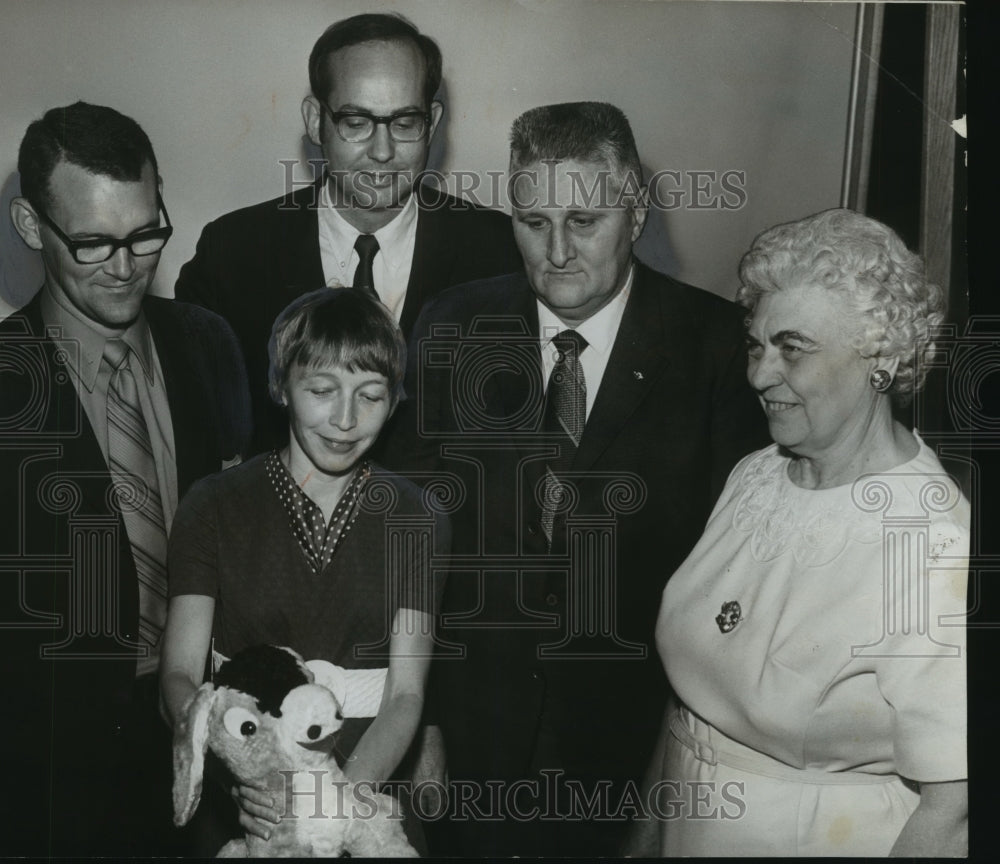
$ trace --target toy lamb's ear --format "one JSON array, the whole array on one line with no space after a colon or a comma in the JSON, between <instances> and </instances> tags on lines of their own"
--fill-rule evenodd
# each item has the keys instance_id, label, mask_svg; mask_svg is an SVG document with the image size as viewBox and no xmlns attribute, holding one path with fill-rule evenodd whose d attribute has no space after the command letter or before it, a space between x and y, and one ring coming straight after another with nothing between
<instances>
[{"instance_id":1,"label":"toy lamb's ear","mask_svg":"<svg viewBox=\"0 0 1000 864\"><path fill-rule=\"evenodd\" d=\"M174 781L173 788L174 824L182 827L189 821L199 802L202 788L204 760L208 743L208 726L210 713L216 693L213 683L205 683L195 693L189 701L182 719L175 729L173 748Z\"/></svg>"},{"instance_id":2,"label":"toy lamb's ear","mask_svg":"<svg viewBox=\"0 0 1000 864\"><path fill-rule=\"evenodd\" d=\"M344 706L347 692L347 677L346 670L341 667L327 661L319 659L314 659L305 662L305 666L313 675L313 683L324 686L334 694L339 706Z\"/></svg>"}]
</instances>

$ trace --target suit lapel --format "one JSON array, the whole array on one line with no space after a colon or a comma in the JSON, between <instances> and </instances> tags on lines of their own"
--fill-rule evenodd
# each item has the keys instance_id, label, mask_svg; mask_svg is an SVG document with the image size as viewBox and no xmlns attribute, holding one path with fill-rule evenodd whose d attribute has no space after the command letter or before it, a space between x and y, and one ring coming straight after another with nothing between
<instances>
[{"instance_id":1,"label":"suit lapel","mask_svg":"<svg viewBox=\"0 0 1000 864\"><path fill-rule=\"evenodd\" d=\"M523 274L518 274L511 288L510 304L505 314L525 322L526 330L521 334L512 334L516 343L526 339L529 344L524 347L525 353L518 356L531 358L527 370L519 369L523 374L508 374L492 377L499 382L496 387L501 412L499 416L506 418L524 417L518 425L519 429L536 429L540 425L543 409L543 388L541 356L538 338L539 327L536 298Z\"/></svg>"},{"instance_id":2,"label":"suit lapel","mask_svg":"<svg viewBox=\"0 0 1000 864\"><path fill-rule=\"evenodd\" d=\"M430 193L422 184L417 188L418 218L413 259L400 321L400 326L404 333L410 333L421 309L432 288L447 285L457 252L456 239L448 228L449 208L429 200Z\"/></svg>"},{"instance_id":3,"label":"suit lapel","mask_svg":"<svg viewBox=\"0 0 1000 864\"><path fill-rule=\"evenodd\" d=\"M51 416L58 417L60 427L65 428L69 418L76 415L75 426L80 432L63 438L63 459L66 465L71 466L71 471L93 472L97 474L106 474L110 483L110 476L106 462L96 435L87 414L84 410L70 377L56 372L60 367L56 364L53 357L55 346L47 343L46 350L52 349L47 358L50 370L50 380L55 387L54 398L57 413ZM95 506L94 511L101 512L106 508L103 506ZM81 484L81 488L87 489L95 488L88 484Z\"/></svg>"},{"instance_id":4,"label":"suit lapel","mask_svg":"<svg viewBox=\"0 0 1000 864\"><path fill-rule=\"evenodd\" d=\"M59 345L46 337L41 343L50 391L49 406L44 434L53 436L62 449L59 459L60 469L70 474L104 476L110 484L110 474L94 430L78 396L75 385L56 358L60 351ZM106 487L88 482L79 482L76 487L87 501L89 512L99 513L107 511ZM33 335L38 337L45 332L39 294L18 314L23 314Z\"/></svg>"},{"instance_id":5,"label":"suit lapel","mask_svg":"<svg viewBox=\"0 0 1000 864\"><path fill-rule=\"evenodd\" d=\"M679 330L677 315L665 325L661 305L663 293L651 282L650 271L637 261L635 279L600 387L573 464L573 471L588 471L628 422L630 418L652 389L669 364L669 351L677 351L676 344L671 344L674 337L683 333L670 334L668 330Z\"/></svg>"},{"instance_id":6,"label":"suit lapel","mask_svg":"<svg viewBox=\"0 0 1000 864\"><path fill-rule=\"evenodd\" d=\"M178 494L179 499L196 478L219 469L220 465L205 466L207 438L214 431L205 428L205 422L210 413L199 398L202 390L195 371L188 358L190 335L186 333L169 305L172 301L155 298L146 298L144 309L162 370L174 437Z\"/></svg>"},{"instance_id":7,"label":"suit lapel","mask_svg":"<svg viewBox=\"0 0 1000 864\"><path fill-rule=\"evenodd\" d=\"M285 235L280 247L275 243L274 252L281 250L281 254L274 255L273 260L280 261L282 269L277 286L282 292L284 299L281 308L303 292L321 288L325 283L319 244L318 209L322 179L315 184L299 191L292 197L296 205L288 210L289 217L279 221Z\"/></svg>"},{"instance_id":8,"label":"suit lapel","mask_svg":"<svg viewBox=\"0 0 1000 864\"><path fill-rule=\"evenodd\" d=\"M541 429L544 415L544 386L539 334L537 299L523 273L510 277L510 301L502 313L524 323L522 331L512 335L507 347L518 352L517 359L509 362L511 373L494 375L487 379L494 388L486 404L498 406L490 410L496 416L518 421L512 426L510 463L506 463L516 474L518 508L533 520L537 519L539 505L534 491L542 478L545 461L540 456L539 447L546 443Z\"/></svg>"}]
</instances>

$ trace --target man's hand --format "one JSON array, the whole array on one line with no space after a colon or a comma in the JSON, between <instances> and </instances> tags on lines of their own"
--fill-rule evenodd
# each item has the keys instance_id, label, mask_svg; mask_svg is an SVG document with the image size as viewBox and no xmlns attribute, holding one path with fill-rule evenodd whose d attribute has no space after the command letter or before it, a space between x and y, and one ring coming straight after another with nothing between
<instances>
[{"instance_id":1,"label":"man's hand","mask_svg":"<svg viewBox=\"0 0 1000 864\"><path fill-rule=\"evenodd\" d=\"M274 803L272 795L265 790L247 786L233 786L231 793L239 808L239 822L245 832L252 834L264 840L269 840L271 835L269 824L276 824L280 822L281 815L274 809Z\"/></svg>"}]
</instances>

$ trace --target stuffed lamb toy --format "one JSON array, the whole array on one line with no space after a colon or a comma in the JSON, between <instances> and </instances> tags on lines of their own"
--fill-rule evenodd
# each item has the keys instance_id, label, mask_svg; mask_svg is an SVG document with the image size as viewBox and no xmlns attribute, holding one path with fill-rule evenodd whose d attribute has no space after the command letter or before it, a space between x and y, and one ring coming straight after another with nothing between
<instances>
[{"instance_id":1,"label":"stuffed lamb toy","mask_svg":"<svg viewBox=\"0 0 1000 864\"><path fill-rule=\"evenodd\" d=\"M272 646L259 646L245 650L221 666L213 683L204 683L191 698L174 736L174 822L179 826L188 823L200 800L205 755L210 748L242 785L267 787L278 811L285 813L267 841L248 833L243 839L229 841L218 854L222 857L336 857L346 854L355 857L418 857L404 835L398 804L386 795L357 789L347 781L332 754L342 717L337 699L328 688L317 683L312 670L294 650Z\"/></svg>"}]
</instances>

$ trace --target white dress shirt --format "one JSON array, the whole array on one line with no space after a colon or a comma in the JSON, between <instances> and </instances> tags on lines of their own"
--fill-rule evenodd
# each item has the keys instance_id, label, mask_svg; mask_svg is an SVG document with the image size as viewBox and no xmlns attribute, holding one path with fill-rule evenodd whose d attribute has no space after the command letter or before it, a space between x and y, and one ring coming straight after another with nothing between
<instances>
[{"instance_id":1,"label":"white dress shirt","mask_svg":"<svg viewBox=\"0 0 1000 864\"><path fill-rule=\"evenodd\" d=\"M624 284L617 294L603 307L576 328L570 328L564 323L541 301L537 301L539 324L539 334L543 371L543 386L547 389L558 351L552 343L553 338L566 329L574 329L586 339L588 347L579 355L586 383L586 412L588 420L602 381L630 293L635 269L632 264Z\"/></svg>"},{"instance_id":2,"label":"white dress shirt","mask_svg":"<svg viewBox=\"0 0 1000 864\"><path fill-rule=\"evenodd\" d=\"M379 249L373 260L373 280L376 293L398 322L401 316L412 265L419 209L412 193L406 203L392 221L373 233L379 244ZM346 221L336 208L331 205L328 188L325 183L321 190L318 214L319 244L324 278L327 285L352 285L360 257L353 246L361 232Z\"/></svg>"},{"instance_id":3,"label":"white dress shirt","mask_svg":"<svg viewBox=\"0 0 1000 864\"><path fill-rule=\"evenodd\" d=\"M138 359L142 374L132 365L141 410L147 427L155 465L164 518L164 527L169 533L178 502L176 452L172 420L161 364L143 312L124 332L109 329L85 318L68 302L59 298L46 287L42 287L41 317L54 339L67 341L66 365L85 414L93 429L105 461L109 463L107 403L112 371L103 357L105 342L113 338L123 339Z\"/></svg>"}]
</instances>

